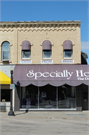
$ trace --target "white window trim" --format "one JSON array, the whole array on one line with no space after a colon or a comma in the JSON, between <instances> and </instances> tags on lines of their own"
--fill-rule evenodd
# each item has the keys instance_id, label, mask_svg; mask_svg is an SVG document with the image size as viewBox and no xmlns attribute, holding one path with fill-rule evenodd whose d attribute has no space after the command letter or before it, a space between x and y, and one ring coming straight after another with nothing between
<instances>
[{"instance_id":1,"label":"white window trim","mask_svg":"<svg viewBox=\"0 0 89 135\"><path fill-rule=\"evenodd\" d=\"M52 60L52 58L42 58L45 60Z\"/></svg>"},{"instance_id":2,"label":"white window trim","mask_svg":"<svg viewBox=\"0 0 89 135\"><path fill-rule=\"evenodd\" d=\"M4 41L1 46L1 61L4 61L2 62L6 61L10 61L10 45L11 46L9 42L8 41ZM5 50L3 51L2 48L4 42L8 42L9 44L9 51ZM9 52L9 59L3 59L3 52L8 52Z\"/></svg>"},{"instance_id":3,"label":"white window trim","mask_svg":"<svg viewBox=\"0 0 89 135\"><path fill-rule=\"evenodd\" d=\"M32 58L21 58L23 59L27 59L28 60Z\"/></svg>"}]
</instances>

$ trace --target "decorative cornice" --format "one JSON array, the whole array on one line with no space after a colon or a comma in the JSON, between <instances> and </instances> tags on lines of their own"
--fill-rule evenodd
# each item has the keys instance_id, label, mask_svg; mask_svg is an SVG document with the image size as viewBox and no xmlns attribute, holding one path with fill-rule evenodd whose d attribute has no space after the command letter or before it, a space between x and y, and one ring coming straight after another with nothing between
<instances>
[{"instance_id":1,"label":"decorative cornice","mask_svg":"<svg viewBox=\"0 0 89 135\"><path fill-rule=\"evenodd\" d=\"M66 30L71 31L75 31L77 29L75 28L68 28L70 27L66 28L60 28L56 27L56 28L51 27L50 29L50 27L48 28L42 27L44 28L27 28L29 29L25 28L19 28L18 31L21 32L26 32L33 31L31 32L36 31L68 31Z\"/></svg>"},{"instance_id":2,"label":"decorative cornice","mask_svg":"<svg viewBox=\"0 0 89 135\"><path fill-rule=\"evenodd\" d=\"M7 28L0 28L0 31L6 32L4 31L9 32L10 31L11 32L15 31L13 30L15 29Z\"/></svg>"},{"instance_id":3,"label":"decorative cornice","mask_svg":"<svg viewBox=\"0 0 89 135\"><path fill-rule=\"evenodd\" d=\"M40 28L45 27L47 28L48 27L80 27L80 23L82 22L78 21L47 21L49 22L45 21L44 22L38 21L40 22L0 22L0 28L37 28L42 27Z\"/></svg>"},{"instance_id":4,"label":"decorative cornice","mask_svg":"<svg viewBox=\"0 0 89 135\"><path fill-rule=\"evenodd\" d=\"M17 31L22 32L27 32L32 31L30 32L37 31L75 31L76 29L76 27L44 27L40 28L42 27L36 28L38 27L32 28L33 27L29 28L23 28L25 27L21 28L17 28ZM15 30L12 28L13 29L9 28L0 28L0 31L5 32L13 32Z\"/></svg>"}]
</instances>

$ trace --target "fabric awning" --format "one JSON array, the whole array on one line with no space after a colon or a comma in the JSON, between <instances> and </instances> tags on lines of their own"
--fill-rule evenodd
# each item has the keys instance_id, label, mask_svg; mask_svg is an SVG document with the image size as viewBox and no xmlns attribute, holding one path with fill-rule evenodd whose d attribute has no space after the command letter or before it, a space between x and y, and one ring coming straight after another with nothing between
<instances>
[{"instance_id":1,"label":"fabric awning","mask_svg":"<svg viewBox=\"0 0 89 135\"><path fill-rule=\"evenodd\" d=\"M49 40L45 40L42 44L42 49L45 50L51 50L51 46L52 46L50 41Z\"/></svg>"},{"instance_id":2,"label":"fabric awning","mask_svg":"<svg viewBox=\"0 0 89 135\"><path fill-rule=\"evenodd\" d=\"M31 45L29 41L26 40L22 42L22 50L31 50Z\"/></svg>"},{"instance_id":3,"label":"fabric awning","mask_svg":"<svg viewBox=\"0 0 89 135\"><path fill-rule=\"evenodd\" d=\"M63 44L63 50L72 50L72 42L69 40L65 40Z\"/></svg>"},{"instance_id":4,"label":"fabric awning","mask_svg":"<svg viewBox=\"0 0 89 135\"><path fill-rule=\"evenodd\" d=\"M87 65L52 65L54 64L48 65L36 65L32 64L34 65L16 65L14 71L13 78L14 84L18 85L19 86L26 86L32 84L36 86L43 86L49 84L53 86L60 86L64 84L67 84L71 86L77 86L83 83L84 84L89 85L89 66Z\"/></svg>"},{"instance_id":5,"label":"fabric awning","mask_svg":"<svg viewBox=\"0 0 89 135\"><path fill-rule=\"evenodd\" d=\"M0 84L11 84L11 79L6 75L2 72L0 70Z\"/></svg>"}]
</instances>

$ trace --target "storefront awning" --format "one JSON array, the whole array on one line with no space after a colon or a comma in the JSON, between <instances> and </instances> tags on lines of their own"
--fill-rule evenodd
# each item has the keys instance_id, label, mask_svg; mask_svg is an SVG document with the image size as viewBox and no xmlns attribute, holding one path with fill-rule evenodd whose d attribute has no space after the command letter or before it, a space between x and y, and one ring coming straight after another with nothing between
<instances>
[{"instance_id":1,"label":"storefront awning","mask_svg":"<svg viewBox=\"0 0 89 135\"><path fill-rule=\"evenodd\" d=\"M26 86L32 84L36 86L43 86L49 84L53 86L60 86L64 84L67 84L71 86L77 86L83 83L84 84L89 85L89 66L87 65L51 65L53 64L47 65L36 65L32 64L34 65L16 65L14 71L13 78L14 84L18 85L19 86Z\"/></svg>"},{"instance_id":2,"label":"storefront awning","mask_svg":"<svg viewBox=\"0 0 89 135\"><path fill-rule=\"evenodd\" d=\"M2 72L0 70L0 84L11 84L11 79L6 75Z\"/></svg>"}]
</instances>

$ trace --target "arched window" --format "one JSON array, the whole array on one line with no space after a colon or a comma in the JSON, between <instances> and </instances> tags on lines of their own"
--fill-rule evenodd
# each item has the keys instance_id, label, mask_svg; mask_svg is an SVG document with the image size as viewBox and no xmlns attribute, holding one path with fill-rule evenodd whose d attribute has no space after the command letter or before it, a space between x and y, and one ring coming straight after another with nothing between
<instances>
[{"instance_id":1,"label":"arched window","mask_svg":"<svg viewBox=\"0 0 89 135\"><path fill-rule=\"evenodd\" d=\"M29 59L30 58L31 50L31 45L29 41L26 40L22 42L22 59Z\"/></svg>"},{"instance_id":2,"label":"arched window","mask_svg":"<svg viewBox=\"0 0 89 135\"><path fill-rule=\"evenodd\" d=\"M51 50L52 46L50 41L46 40L42 43L43 56L43 59L47 59L51 58Z\"/></svg>"},{"instance_id":3,"label":"arched window","mask_svg":"<svg viewBox=\"0 0 89 135\"><path fill-rule=\"evenodd\" d=\"M1 53L2 57L1 55L2 61L9 61L10 59L10 43L6 41L4 42L3 42L1 47L2 51L1 49Z\"/></svg>"},{"instance_id":4,"label":"arched window","mask_svg":"<svg viewBox=\"0 0 89 135\"><path fill-rule=\"evenodd\" d=\"M64 57L65 58L72 58L72 51L73 53L72 42L69 40L65 40L63 44Z\"/></svg>"}]
</instances>

